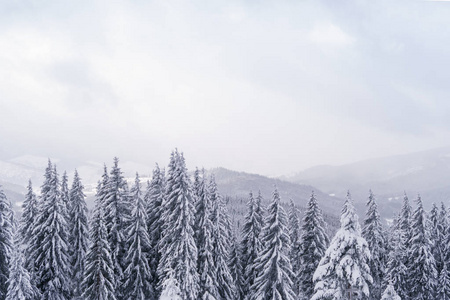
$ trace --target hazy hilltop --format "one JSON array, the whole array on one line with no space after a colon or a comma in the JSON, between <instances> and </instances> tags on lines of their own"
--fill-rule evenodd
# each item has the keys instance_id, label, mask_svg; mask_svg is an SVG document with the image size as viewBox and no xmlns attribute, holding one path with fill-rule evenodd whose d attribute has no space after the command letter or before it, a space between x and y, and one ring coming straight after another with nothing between
<instances>
[{"instance_id":1,"label":"hazy hilltop","mask_svg":"<svg viewBox=\"0 0 450 300\"><path fill-rule=\"evenodd\" d=\"M228 198L231 215L235 215L240 220L246 212L246 204L248 200L250 191L255 198L260 190L264 203L262 204L267 205L272 198L272 194L276 185L283 203L288 204L291 199L301 212L300 218L302 218L304 210L313 190L319 202L319 204L325 215L325 219L331 228L337 227L339 221L336 216L339 216L344 200L327 195L311 185L298 184L274 178L265 177L260 175L234 171L223 168L215 168L208 171L210 173L214 173L217 185L220 193Z\"/></svg>"},{"instance_id":2,"label":"hazy hilltop","mask_svg":"<svg viewBox=\"0 0 450 300\"><path fill-rule=\"evenodd\" d=\"M414 200L420 192L425 205L429 209L432 202L448 202L450 191L450 147L402 155L367 160L340 166L317 166L293 175L279 178L272 178L255 174L234 171L223 168L217 168L207 171L215 174L220 193L228 198L230 202L230 209L239 219L245 212L245 206L250 190L256 195L259 190L266 201L271 198L274 186L278 187L282 201L287 203L291 198L300 209L304 208L313 190L316 194L323 211L331 216L338 216L340 212L347 190L350 190L360 216L364 214L368 190L372 189L377 197L381 214L386 218L391 218L393 214L399 211L404 191L406 191L410 199ZM2 184L6 194L12 201L20 206L28 179L32 179L35 192L39 192L48 158L27 155L7 160L0 160L0 184ZM78 171L85 187L85 192L90 202L95 192L96 184L103 172L103 163L87 161L68 161L54 159L53 162L57 165L60 176L64 170L68 171L70 182L75 167ZM140 174L144 185L148 179L154 166L127 161L121 161L120 165L125 177L132 181L137 170ZM107 166L111 166L112 160Z\"/></svg>"},{"instance_id":3,"label":"hazy hilltop","mask_svg":"<svg viewBox=\"0 0 450 300\"><path fill-rule=\"evenodd\" d=\"M369 189L373 190L379 201L380 208L385 216L392 215L393 210L398 211L405 190L411 200L416 199L419 192L427 208L434 202L442 202L447 203L450 198L450 147L446 147L408 154L366 160L350 164L338 166L317 166L303 171L291 176L286 176L281 179L301 184L313 185L324 192L342 197L348 189L352 192L353 197L359 208L367 199Z\"/></svg>"}]
</instances>

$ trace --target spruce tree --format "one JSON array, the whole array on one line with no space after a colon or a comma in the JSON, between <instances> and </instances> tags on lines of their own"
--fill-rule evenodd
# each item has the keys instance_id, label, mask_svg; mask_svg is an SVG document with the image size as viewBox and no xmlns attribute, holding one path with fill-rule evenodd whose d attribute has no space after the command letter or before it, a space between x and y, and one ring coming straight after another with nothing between
<instances>
[{"instance_id":1,"label":"spruce tree","mask_svg":"<svg viewBox=\"0 0 450 300\"><path fill-rule=\"evenodd\" d=\"M71 275L73 287L73 299L81 299L82 291L82 283L85 266L85 257L88 250L88 241L89 237L88 222L87 216L88 212L87 206L85 201L84 188L81 182L78 172L75 170L73 181L69 195L69 233L71 269Z\"/></svg>"},{"instance_id":2,"label":"spruce tree","mask_svg":"<svg viewBox=\"0 0 450 300\"><path fill-rule=\"evenodd\" d=\"M26 245L25 250L25 256L29 256L30 254L28 250L28 245L30 241L32 236L33 226L37 215L38 209L38 203L36 195L33 191L32 184L31 180L29 180L27 188L27 192L22 206L23 211L20 223L20 228L19 230L22 241L20 242L24 245Z\"/></svg>"},{"instance_id":3,"label":"spruce tree","mask_svg":"<svg viewBox=\"0 0 450 300\"><path fill-rule=\"evenodd\" d=\"M44 181L41 187L41 194L37 201L32 200L32 190L30 196L30 201L24 213L27 212L26 218L23 216L21 232L23 233L22 238L25 239L27 238L26 232L28 232L29 236L26 246L25 253L25 268L29 271L33 284L37 285L38 278L36 273L38 268L36 264L36 257L35 255L40 253L40 249L43 237L42 233L36 230L38 226L38 219L43 217L44 214L49 215L43 209L45 199L49 198L48 194L50 191L53 178L53 167L50 158L44 174ZM33 209L33 203L36 204ZM26 225L26 230L24 229Z\"/></svg>"},{"instance_id":4,"label":"spruce tree","mask_svg":"<svg viewBox=\"0 0 450 300\"><path fill-rule=\"evenodd\" d=\"M406 287L408 286L407 282L408 278L408 272L404 262L405 251L403 243L399 243L394 246L389 254L386 273L385 282L386 282L392 285L394 289L402 299L408 299L408 294L409 292Z\"/></svg>"},{"instance_id":5,"label":"spruce tree","mask_svg":"<svg viewBox=\"0 0 450 300\"><path fill-rule=\"evenodd\" d=\"M445 300L449 300L450 298L450 276L449 271L447 266L447 262L444 262L443 266L439 274L438 281L437 291L436 295L436 299Z\"/></svg>"},{"instance_id":6,"label":"spruce tree","mask_svg":"<svg viewBox=\"0 0 450 300\"><path fill-rule=\"evenodd\" d=\"M164 209L163 214L164 225L163 229L164 235L161 240L159 249L161 257L160 263L158 267L158 274L162 283L168 278L167 270L172 269L181 291L181 298L184 300L198 300L198 285L199 279L197 271L197 249L194 237L194 216L193 195L191 189L191 184L188 175L183 155L176 151L172 153L168 171L166 194L163 205Z\"/></svg>"},{"instance_id":7,"label":"spruce tree","mask_svg":"<svg viewBox=\"0 0 450 300\"><path fill-rule=\"evenodd\" d=\"M290 240L287 226L288 220L283 208L280 203L280 198L277 190L275 187L271 204L268 208L264 227L262 233L262 248L256 261L257 277L252 288L253 293L251 299L266 300L291 300L295 299L295 294L292 288L293 284L292 279L294 276L289 258L290 246Z\"/></svg>"},{"instance_id":8,"label":"spruce tree","mask_svg":"<svg viewBox=\"0 0 450 300\"><path fill-rule=\"evenodd\" d=\"M434 258L431 252L429 233L427 229L427 219L420 196L417 198L417 207L412 218L412 234L410 242L411 249L408 252L409 261L411 262L408 271L408 281L410 289L410 293L409 294L412 299L423 300L428 300L435 299L434 294L436 286L436 281L437 275Z\"/></svg>"},{"instance_id":9,"label":"spruce tree","mask_svg":"<svg viewBox=\"0 0 450 300\"><path fill-rule=\"evenodd\" d=\"M396 292L393 286L394 285L388 284L382 295L381 300L400 300L402 299Z\"/></svg>"},{"instance_id":10,"label":"spruce tree","mask_svg":"<svg viewBox=\"0 0 450 300\"><path fill-rule=\"evenodd\" d=\"M372 282L372 278L370 274L369 262L371 257L367 242L361 235L361 231L356 212L351 199L350 193L348 193L342 212L340 221L342 225L334 237L320 262L318 267L314 274L315 289L314 294L311 300L328 299L347 299L348 292L359 296L351 299L363 299L369 297L369 286Z\"/></svg>"},{"instance_id":11,"label":"spruce tree","mask_svg":"<svg viewBox=\"0 0 450 300\"><path fill-rule=\"evenodd\" d=\"M445 206L441 212L434 202L430 214L430 218L429 227L431 247L431 251L434 257L437 273L440 274L445 262L446 250L447 248L446 241L447 219Z\"/></svg>"},{"instance_id":12,"label":"spruce tree","mask_svg":"<svg viewBox=\"0 0 450 300\"><path fill-rule=\"evenodd\" d=\"M7 292L8 287L9 269L11 256L12 252L13 234L13 222L12 217L13 213L12 211L11 204L6 197L1 186L0 187L0 299L5 299Z\"/></svg>"},{"instance_id":13,"label":"spruce tree","mask_svg":"<svg viewBox=\"0 0 450 300\"><path fill-rule=\"evenodd\" d=\"M46 179L41 189L41 209L40 213L36 219L36 225L33 232L32 244L34 245L32 256L35 260L35 274L36 285L44 299L53 300L62 300L69 299L71 294L70 265L68 249L68 229L67 220L64 214L63 202L61 197L60 186L56 166L51 169L50 177L46 174Z\"/></svg>"},{"instance_id":14,"label":"spruce tree","mask_svg":"<svg viewBox=\"0 0 450 300\"><path fill-rule=\"evenodd\" d=\"M242 254L243 276L243 295L249 296L251 287L254 283L257 275L255 268L255 262L261 249L261 242L260 237L263 224L261 216L259 213L258 204L255 200L251 192L247 204L248 211L245 217L242 232Z\"/></svg>"},{"instance_id":15,"label":"spruce tree","mask_svg":"<svg viewBox=\"0 0 450 300\"><path fill-rule=\"evenodd\" d=\"M10 272L8 282L8 287L6 297L3 299L8 300L33 300L38 299L39 294L37 289L31 282L31 278L29 273L24 264L24 256L22 244L22 239L20 235L16 233L14 240L14 246L12 252L10 264Z\"/></svg>"},{"instance_id":16,"label":"spruce tree","mask_svg":"<svg viewBox=\"0 0 450 300\"><path fill-rule=\"evenodd\" d=\"M132 215L132 221L127 230L130 248L126 259L128 265L125 271L125 276L126 280L124 286L124 295L123 299L130 300L135 300L155 299L155 293L152 284L151 272L149 266L148 259L149 251L151 246L146 224L147 218L144 202L141 193L141 188L139 175L136 174L135 184L131 190L131 194L135 205Z\"/></svg>"},{"instance_id":17,"label":"spruce tree","mask_svg":"<svg viewBox=\"0 0 450 300\"><path fill-rule=\"evenodd\" d=\"M66 218L66 221L69 222L70 220L70 215L69 217L70 211L70 193L68 185L68 178L67 173L65 170L61 178L61 200L62 204L63 212Z\"/></svg>"},{"instance_id":18,"label":"spruce tree","mask_svg":"<svg viewBox=\"0 0 450 300\"><path fill-rule=\"evenodd\" d=\"M236 299L240 300L244 300L244 292L243 273L243 269L241 259L241 255L240 242L236 233L236 231L233 231L232 240L232 247L229 264L230 273L234 281L235 286L236 290L235 295L236 295Z\"/></svg>"},{"instance_id":19,"label":"spruce tree","mask_svg":"<svg viewBox=\"0 0 450 300\"><path fill-rule=\"evenodd\" d=\"M216 269L218 295L218 299L229 300L236 299L236 288L228 266L229 256L231 246L230 227L230 223L226 207L221 196L219 195L214 177L212 174L208 187L212 205L213 207L212 217L213 233L212 237L213 245L213 257Z\"/></svg>"},{"instance_id":20,"label":"spruce tree","mask_svg":"<svg viewBox=\"0 0 450 300\"><path fill-rule=\"evenodd\" d=\"M291 242L291 250L289 254L291 264L293 273L297 275L299 271L300 265L300 256L299 258L300 250L300 230L299 213L291 198L289 206L288 221L288 230ZM299 283L298 276L295 276L294 283L294 290L297 295L299 291Z\"/></svg>"},{"instance_id":21,"label":"spruce tree","mask_svg":"<svg viewBox=\"0 0 450 300\"><path fill-rule=\"evenodd\" d=\"M298 279L300 288L299 295L299 299L310 299L314 292L313 276L321 259L324 255L329 243L329 239L326 233L326 225L323 218L321 209L319 207L314 192L312 192L302 223L300 243L299 252L298 256L300 261L299 266L299 270L296 275Z\"/></svg>"},{"instance_id":22,"label":"spruce tree","mask_svg":"<svg viewBox=\"0 0 450 300\"><path fill-rule=\"evenodd\" d=\"M114 159L114 164L111 170L107 185L102 187L106 194L104 198L105 224L108 234L108 240L111 251L111 256L114 266L114 270L116 286L116 295L120 300L121 290L121 285L123 278L123 270L125 269L126 243L126 238L125 229L130 219L130 205L127 192L127 184L122 174L122 172L119 166L119 161L116 156Z\"/></svg>"},{"instance_id":23,"label":"spruce tree","mask_svg":"<svg viewBox=\"0 0 450 300\"><path fill-rule=\"evenodd\" d=\"M404 195L402 208L400 214L399 226L402 246L406 251L403 258L403 263L408 269L410 264L408 260L408 255L406 255L406 252L410 250L412 234L412 228L411 224L412 218L412 209L407 196L406 193ZM410 290L408 286L405 286L406 290Z\"/></svg>"},{"instance_id":24,"label":"spruce tree","mask_svg":"<svg viewBox=\"0 0 450 300\"><path fill-rule=\"evenodd\" d=\"M105 225L103 209L103 199L104 193L102 183L98 183L96 197L96 203L90 226L90 245L86 257L84 276L84 279L82 283L83 289L83 299L88 300L116 300L115 292L116 286L111 252L107 238L107 230ZM103 177L103 182L107 184L107 172Z\"/></svg>"},{"instance_id":25,"label":"spruce tree","mask_svg":"<svg viewBox=\"0 0 450 300\"><path fill-rule=\"evenodd\" d=\"M442 236L443 241L441 246L442 252L442 260L443 260L439 274L437 291L438 291L437 297L440 299L450 299L450 274L449 270L450 262L450 231L448 219L448 214L447 209L442 202L439 217L439 229Z\"/></svg>"},{"instance_id":26,"label":"spruce tree","mask_svg":"<svg viewBox=\"0 0 450 300\"><path fill-rule=\"evenodd\" d=\"M375 197L370 189L367 204L367 210L362 231L362 235L367 242L371 253L372 258L369 263L371 274L373 279L373 283L370 287L370 294L369 299L376 300L380 299L381 295L384 290L383 280L385 275L386 261L387 260L386 253L386 242L380 216L378 210Z\"/></svg>"},{"instance_id":27,"label":"spruce tree","mask_svg":"<svg viewBox=\"0 0 450 300\"><path fill-rule=\"evenodd\" d=\"M214 231L212 220L212 207L211 198L205 182L205 173L203 169L201 178L198 171L195 176L196 193L197 201L196 199L195 226L195 236L198 253L197 267L200 278L199 283L199 298L204 300L211 299L219 299L216 267L214 259L213 237Z\"/></svg>"},{"instance_id":28,"label":"spruce tree","mask_svg":"<svg viewBox=\"0 0 450 300\"><path fill-rule=\"evenodd\" d=\"M160 261L160 254L158 248L161 239L163 226L164 223L161 214L163 209L162 206L165 194L165 181L164 170L161 170L158 165L154 168L151 182L148 184L146 193L144 199L146 204L147 222L147 228L149 235L150 242L149 257L149 261L151 276L153 290L157 293L157 288L159 285L157 273L157 267Z\"/></svg>"}]
</instances>

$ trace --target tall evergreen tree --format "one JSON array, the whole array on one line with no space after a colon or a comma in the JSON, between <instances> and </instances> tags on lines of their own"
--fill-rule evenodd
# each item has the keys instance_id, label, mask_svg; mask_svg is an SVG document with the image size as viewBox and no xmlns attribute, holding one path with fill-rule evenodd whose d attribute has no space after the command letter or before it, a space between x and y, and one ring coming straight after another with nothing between
<instances>
[{"instance_id":1,"label":"tall evergreen tree","mask_svg":"<svg viewBox=\"0 0 450 300\"><path fill-rule=\"evenodd\" d=\"M328 299L347 299L347 294L356 292L360 295L356 299L363 299L369 297L369 286L372 282L372 278L370 274L369 262L371 257L367 242L361 235L361 231L356 212L351 199L350 193L348 193L341 215L341 226L331 242L329 247L326 251L324 256L321 260L317 269L314 274L315 289L314 294L311 300Z\"/></svg>"},{"instance_id":2,"label":"tall evergreen tree","mask_svg":"<svg viewBox=\"0 0 450 300\"><path fill-rule=\"evenodd\" d=\"M437 291L436 295L436 299L445 300L449 300L450 298L450 276L449 271L447 266L447 262L444 262L443 266L439 274L438 281Z\"/></svg>"},{"instance_id":3,"label":"tall evergreen tree","mask_svg":"<svg viewBox=\"0 0 450 300\"><path fill-rule=\"evenodd\" d=\"M241 255L240 242L237 235L235 231L233 231L232 242L232 248L230 256L229 266L231 275L234 281L235 286L236 290L235 294L237 300L244 300L244 292L243 273L243 269L241 259Z\"/></svg>"},{"instance_id":4,"label":"tall evergreen tree","mask_svg":"<svg viewBox=\"0 0 450 300\"><path fill-rule=\"evenodd\" d=\"M250 193L247 205L248 211L245 217L242 233L242 264L244 269L243 272L243 283L244 295L250 295L250 287L253 285L257 275L255 268L255 262L261 249L261 232L263 224L261 215L258 214L258 205L254 198L252 193Z\"/></svg>"},{"instance_id":5,"label":"tall evergreen tree","mask_svg":"<svg viewBox=\"0 0 450 300\"><path fill-rule=\"evenodd\" d=\"M442 252L442 264L439 273L437 292L437 298L441 299L446 300L450 299L450 262L450 229L448 219L448 212L443 202L441 206L439 217L439 229L442 236L443 241L441 246Z\"/></svg>"},{"instance_id":6,"label":"tall evergreen tree","mask_svg":"<svg viewBox=\"0 0 450 300\"><path fill-rule=\"evenodd\" d=\"M385 282L390 284L402 299L408 299L408 295L409 291L407 289L408 284L407 283L408 278L406 265L405 267L404 263L405 249L403 243L399 242L390 250L385 277ZM401 231L398 227L397 231Z\"/></svg>"},{"instance_id":7,"label":"tall evergreen tree","mask_svg":"<svg viewBox=\"0 0 450 300\"><path fill-rule=\"evenodd\" d=\"M409 261L414 263L409 264L408 275L408 281L410 289L410 293L409 294L412 299L423 300L428 300L435 299L434 291L435 293L437 275L434 258L431 252L429 234L427 227L427 219L420 196L417 198L417 207L413 214L412 223L412 234L410 242L411 247L408 253Z\"/></svg>"},{"instance_id":8,"label":"tall evergreen tree","mask_svg":"<svg viewBox=\"0 0 450 300\"><path fill-rule=\"evenodd\" d=\"M68 229L67 220L64 214L63 202L61 197L60 186L55 165L47 182L47 171L46 173L46 179L41 189L41 200L42 204L40 213L36 219L36 225L34 229L32 242L35 248L32 256L35 260L35 264L36 286L40 291L44 299L53 300L62 300L69 299L71 293L70 288L70 266L68 248Z\"/></svg>"},{"instance_id":9,"label":"tall evergreen tree","mask_svg":"<svg viewBox=\"0 0 450 300\"><path fill-rule=\"evenodd\" d=\"M324 255L329 243L329 239L326 233L326 225L323 218L321 209L319 207L314 192L312 192L303 220L301 231L300 245L298 257L300 261L299 266L299 270L297 274L300 289L299 293L300 299L310 299L314 292L313 275L318 266L321 259Z\"/></svg>"},{"instance_id":10,"label":"tall evergreen tree","mask_svg":"<svg viewBox=\"0 0 450 300\"><path fill-rule=\"evenodd\" d=\"M386 242L380 216L378 210L375 197L370 189L367 204L367 210L362 231L362 235L367 242L370 250L372 259L370 260L369 265L373 281L372 285L370 287L370 294L369 299L376 300L380 299L385 288L383 282L385 276L387 255L386 252Z\"/></svg>"},{"instance_id":11,"label":"tall evergreen tree","mask_svg":"<svg viewBox=\"0 0 450 300\"><path fill-rule=\"evenodd\" d=\"M130 219L130 215L131 213L127 190L127 184L122 174L122 172L119 166L119 160L116 156L114 159L114 164L111 170L107 185L102 187L106 194L104 198L105 224L108 234L108 240L111 251L111 256L114 266L114 270L116 286L116 297L121 299L121 284L123 279L123 271L126 265L125 261L126 251L126 238L125 229Z\"/></svg>"},{"instance_id":12,"label":"tall evergreen tree","mask_svg":"<svg viewBox=\"0 0 450 300\"><path fill-rule=\"evenodd\" d=\"M86 300L116 300L115 292L116 286L110 247L107 238L107 230L105 225L103 209L103 199L104 193L102 183L99 182L97 187L96 204L91 222L90 231L90 245L86 257L83 285L84 289L82 297ZM106 167L102 182L107 183L107 176Z\"/></svg>"},{"instance_id":13,"label":"tall evergreen tree","mask_svg":"<svg viewBox=\"0 0 450 300\"><path fill-rule=\"evenodd\" d=\"M201 195L202 189L202 185L204 185L204 182L205 172L203 168L201 172L200 171L197 167L194 173L193 190L193 194L196 199L195 198L194 204L195 208L197 206L196 202Z\"/></svg>"},{"instance_id":14,"label":"tall evergreen tree","mask_svg":"<svg viewBox=\"0 0 450 300\"><path fill-rule=\"evenodd\" d=\"M172 153L168 171L166 195L163 205L164 208L163 213L164 225L163 230L165 234L161 239L159 249L161 256L160 264L158 267L158 273L162 283L168 278L167 270L174 269L174 278L178 281L181 292L181 298L184 300L197 300L199 279L197 271L197 249L194 237L193 222L194 224L194 215L193 196L187 171L183 155L176 151Z\"/></svg>"},{"instance_id":15,"label":"tall evergreen tree","mask_svg":"<svg viewBox=\"0 0 450 300\"><path fill-rule=\"evenodd\" d=\"M222 198L218 192L214 176L212 174L209 184L209 191L213 208L212 218L213 228L213 233L212 237L213 243L213 257L216 269L219 299L228 300L236 299L236 288L228 266L229 256L231 246L230 227L230 223L226 208Z\"/></svg>"},{"instance_id":16,"label":"tall evergreen tree","mask_svg":"<svg viewBox=\"0 0 450 300\"><path fill-rule=\"evenodd\" d=\"M160 261L160 254L158 248L161 239L163 226L164 223L161 215L162 211L162 205L165 194L165 179L164 170L161 170L158 165L154 168L151 182L148 184L146 193L144 199L146 204L147 222L147 228L149 235L150 242L149 257L150 270L153 290L157 293L157 288L159 285L157 273L157 267Z\"/></svg>"},{"instance_id":17,"label":"tall evergreen tree","mask_svg":"<svg viewBox=\"0 0 450 300\"><path fill-rule=\"evenodd\" d=\"M214 257L213 238L214 230L212 220L212 207L211 198L205 182L205 173L203 169L202 173L202 177L197 171L195 177L195 186L197 201L196 199L195 226L195 237L198 250L198 258L197 262L200 279L199 284L199 298L206 300L209 299L218 299L219 294L218 293L217 272Z\"/></svg>"},{"instance_id":18,"label":"tall evergreen tree","mask_svg":"<svg viewBox=\"0 0 450 300\"><path fill-rule=\"evenodd\" d=\"M25 256L29 256L28 245L31 239L32 235L33 227L36 217L38 210L38 203L36 195L33 191L32 184L31 180L29 180L27 188L27 192L22 206L23 211L20 223L20 228L19 230L22 241L21 242L22 244L27 246L25 252Z\"/></svg>"},{"instance_id":19,"label":"tall evergreen tree","mask_svg":"<svg viewBox=\"0 0 450 300\"><path fill-rule=\"evenodd\" d=\"M38 291L35 286L31 282L31 278L29 273L24 264L24 257L22 243L23 239L20 234L16 233L14 240L14 246L12 252L10 264L10 272L8 282L8 287L6 297L3 299L8 300L33 300L37 299L39 295Z\"/></svg>"},{"instance_id":20,"label":"tall evergreen tree","mask_svg":"<svg viewBox=\"0 0 450 300\"><path fill-rule=\"evenodd\" d=\"M429 227L431 247L431 251L434 257L436 269L439 275L444 266L445 262L446 248L446 240L447 220L445 206L443 211L440 211L436 204L434 202L430 213L430 218ZM444 216L441 214L445 214Z\"/></svg>"},{"instance_id":21,"label":"tall evergreen tree","mask_svg":"<svg viewBox=\"0 0 450 300\"><path fill-rule=\"evenodd\" d=\"M61 197L63 212L66 218L66 221L69 222L70 220L70 215L69 217L70 211L70 193L68 185L68 178L67 173L65 170L61 178Z\"/></svg>"},{"instance_id":22,"label":"tall evergreen tree","mask_svg":"<svg viewBox=\"0 0 450 300\"><path fill-rule=\"evenodd\" d=\"M155 299L155 293L153 289L151 274L148 261L149 251L151 246L146 224L147 218L144 202L141 193L141 187L139 175L136 174L135 184L131 190L131 194L135 205L132 215L133 216L132 221L127 231L130 248L126 260L128 265L125 271L125 276L126 280L124 286L124 299L129 300L135 300Z\"/></svg>"},{"instance_id":23,"label":"tall evergreen tree","mask_svg":"<svg viewBox=\"0 0 450 300\"><path fill-rule=\"evenodd\" d=\"M8 285L7 281L9 277L9 266L12 252L13 234L13 228L12 213L11 203L7 199L5 195L1 186L0 187L0 299L5 299L7 293Z\"/></svg>"},{"instance_id":24,"label":"tall evergreen tree","mask_svg":"<svg viewBox=\"0 0 450 300\"><path fill-rule=\"evenodd\" d=\"M265 225L262 234L262 248L256 262L256 268L258 275L254 282L252 299L265 300L291 300L295 299L295 294L292 288L293 283L292 280L293 276L292 269L289 258L290 246L290 240L287 225L288 220L283 208L280 203L280 197L276 188L274 189L272 202L268 208Z\"/></svg>"},{"instance_id":25,"label":"tall evergreen tree","mask_svg":"<svg viewBox=\"0 0 450 300\"><path fill-rule=\"evenodd\" d=\"M41 194L35 205L34 210L32 204L35 201L31 200L27 206L30 209L23 212L28 212L26 219L23 215L22 225L23 239L27 237L24 232L23 228L27 226L26 232L28 230L29 238L26 245L27 247L25 251L25 265L30 274L33 283L37 286L37 278L36 274L38 267L36 264L36 257L35 255L40 253L40 249L43 237L42 232L37 231L38 223L38 219L43 217L44 214L49 215L43 210L44 202L49 196L53 179L53 167L50 158L44 174L44 181L41 187ZM34 216L32 220L30 216Z\"/></svg>"},{"instance_id":26,"label":"tall evergreen tree","mask_svg":"<svg viewBox=\"0 0 450 300\"><path fill-rule=\"evenodd\" d=\"M85 201L84 188L81 182L78 172L75 170L73 181L69 195L69 241L71 246L70 249L71 273L73 288L73 299L81 299L82 291L82 283L85 266L85 259L88 248L88 241L89 237L88 222L87 216L88 212L87 206Z\"/></svg>"},{"instance_id":27,"label":"tall evergreen tree","mask_svg":"<svg viewBox=\"0 0 450 300\"><path fill-rule=\"evenodd\" d=\"M290 261L292 266L293 273L297 275L299 271L300 265L300 256L299 258L300 250L300 225L298 208L296 207L291 199L289 204L288 223L288 230L291 242L291 250L289 254ZM295 276L293 289L297 295L299 291L299 283L298 276Z\"/></svg>"}]
</instances>

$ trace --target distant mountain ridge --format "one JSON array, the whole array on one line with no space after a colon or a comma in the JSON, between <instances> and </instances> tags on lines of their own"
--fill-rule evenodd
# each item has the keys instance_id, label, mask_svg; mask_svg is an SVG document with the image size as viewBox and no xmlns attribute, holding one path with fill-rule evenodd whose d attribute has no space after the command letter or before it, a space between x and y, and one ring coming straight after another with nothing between
<instances>
[{"instance_id":1,"label":"distant mountain ridge","mask_svg":"<svg viewBox=\"0 0 450 300\"><path fill-rule=\"evenodd\" d=\"M366 160L350 164L338 166L317 166L303 171L291 176L281 178L295 183L313 185L329 194L335 194L342 197L349 189L359 207L366 201L369 189L373 190L379 200L380 207L385 215L392 214L399 209L405 190L411 200L416 199L419 192L427 208L434 202L438 203L442 201L448 204L450 197L450 147L444 147L420 152Z\"/></svg>"}]
</instances>

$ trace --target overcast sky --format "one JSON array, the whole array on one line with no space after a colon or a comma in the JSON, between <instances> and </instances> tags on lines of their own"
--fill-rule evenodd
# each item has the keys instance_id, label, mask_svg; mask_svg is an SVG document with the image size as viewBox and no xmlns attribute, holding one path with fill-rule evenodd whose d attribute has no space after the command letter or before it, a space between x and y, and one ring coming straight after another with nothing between
<instances>
[{"instance_id":1,"label":"overcast sky","mask_svg":"<svg viewBox=\"0 0 450 300\"><path fill-rule=\"evenodd\" d=\"M450 144L450 2L402 1L210 1L83 1L18 0L0 2L0 156L4 159L26 154L49 157L111 162L114 155L124 160L150 164L157 162L166 164L171 150L177 147L184 152L189 166L222 167L268 175L289 174L317 164L341 164L374 157L417 151Z\"/></svg>"}]
</instances>

